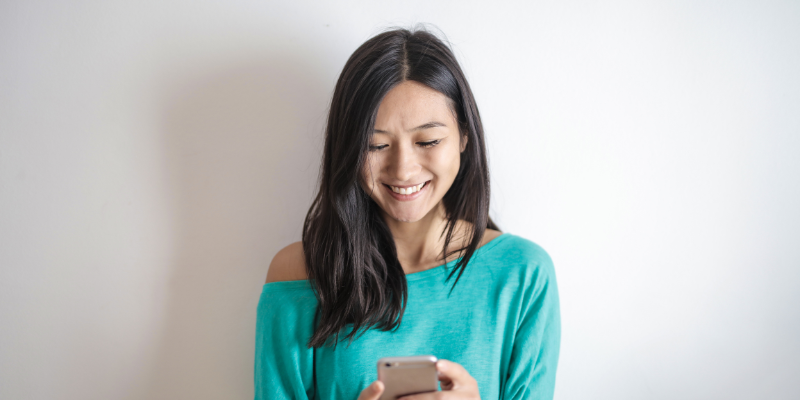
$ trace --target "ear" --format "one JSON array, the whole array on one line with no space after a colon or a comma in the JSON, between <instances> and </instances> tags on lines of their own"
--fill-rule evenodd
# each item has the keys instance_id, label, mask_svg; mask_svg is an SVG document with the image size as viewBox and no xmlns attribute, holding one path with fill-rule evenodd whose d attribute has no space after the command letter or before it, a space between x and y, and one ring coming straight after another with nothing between
<instances>
[{"instance_id":1,"label":"ear","mask_svg":"<svg viewBox=\"0 0 800 400\"><path fill-rule=\"evenodd\" d=\"M461 147L460 152L463 152L466 148L468 141L469 138L467 134L464 134L460 135L461 139L460 144L461 142Z\"/></svg>"}]
</instances>

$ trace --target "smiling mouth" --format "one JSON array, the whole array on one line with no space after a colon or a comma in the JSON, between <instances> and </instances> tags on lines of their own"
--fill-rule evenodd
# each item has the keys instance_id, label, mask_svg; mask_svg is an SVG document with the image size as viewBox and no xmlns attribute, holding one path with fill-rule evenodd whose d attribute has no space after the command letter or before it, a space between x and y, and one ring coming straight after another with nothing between
<instances>
[{"instance_id":1,"label":"smiling mouth","mask_svg":"<svg viewBox=\"0 0 800 400\"><path fill-rule=\"evenodd\" d=\"M385 184L384 185L395 193L402 195L408 195L413 194L422 190L430 181L430 180L417 185L405 188L401 188Z\"/></svg>"}]
</instances>

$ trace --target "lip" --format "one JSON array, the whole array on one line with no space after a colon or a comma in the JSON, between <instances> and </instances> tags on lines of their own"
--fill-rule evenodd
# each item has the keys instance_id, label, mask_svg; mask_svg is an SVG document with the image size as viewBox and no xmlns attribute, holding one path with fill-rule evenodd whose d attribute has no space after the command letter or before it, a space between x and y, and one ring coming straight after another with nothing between
<instances>
[{"instance_id":1,"label":"lip","mask_svg":"<svg viewBox=\"0 0 800 400\"><path fill-rule=\"evenodd\" d=\"M418 191L409 195L410 194L402 195L404 194L395 193L387 184L382 184L382 185L388 193L398 201L410 201L414 200L419 197L425 192L426 192L429 185L431 181L425 181L425 185Z\"/></svg>"}]
</instances>

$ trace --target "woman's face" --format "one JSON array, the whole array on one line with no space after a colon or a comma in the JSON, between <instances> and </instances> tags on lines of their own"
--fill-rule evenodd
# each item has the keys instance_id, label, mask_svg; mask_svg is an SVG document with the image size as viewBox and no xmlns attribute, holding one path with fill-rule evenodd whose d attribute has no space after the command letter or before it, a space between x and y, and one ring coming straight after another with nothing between
<instances>
[{"instance_id":1,"label":"woman's face","mask_svg":"<svg viewBox=\"0 0 800 400\"><path fill-rule=\"evenodd\" d=\"M459 170L461 153L466 146L466 137L461 138L454 112L449 105L449 99L443 94L415 81L405 81L388 92L381 103L378 110L367 161L362 172L362 187L382 209L385 217L404 222L417 222L434 210L451 186Z\"/></svg>"}]
</instances>

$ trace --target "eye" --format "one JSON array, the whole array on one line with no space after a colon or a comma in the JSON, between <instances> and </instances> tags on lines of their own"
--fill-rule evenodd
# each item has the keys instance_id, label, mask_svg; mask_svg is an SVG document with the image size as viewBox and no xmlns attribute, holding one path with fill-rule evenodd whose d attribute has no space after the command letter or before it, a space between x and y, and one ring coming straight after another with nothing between
<instances>
[{"instance_id":1,"label":"eye","mask_svg":"<svg viewBox=\"0 0 800 400\"><path fill-rule=\"evenodd\" d=\"M436 140L425 142L421 142L417 143L422 147L425 148L429 148L434 146L440 143L441 139L437 140ZM369 146L369 151L378 151L383 149L388 146L386 145L378 145L374 146Z\"/></svg>"},{"instance_id":2,"label":"eye","mask_svg":"<svg viewBox=\"0 0 800 400\"><path fill-rule=\"evenodd\" d=\"M380 145L378 146L369 146L369 151L375 151L380 150L388 146L384 145Z\"/></svg>"},{"instance_id":3,"label":"eye","mask_svg":"<svg viewBox=\"0 0 800 400\"><path fill-rule=\"evenodd\" d=\"M427 142L423 142L419 143L422 147L427 148L432 147L436 145L441 142L441 139L437 140L435 140Z\"/></svg>"}]
</instances>

